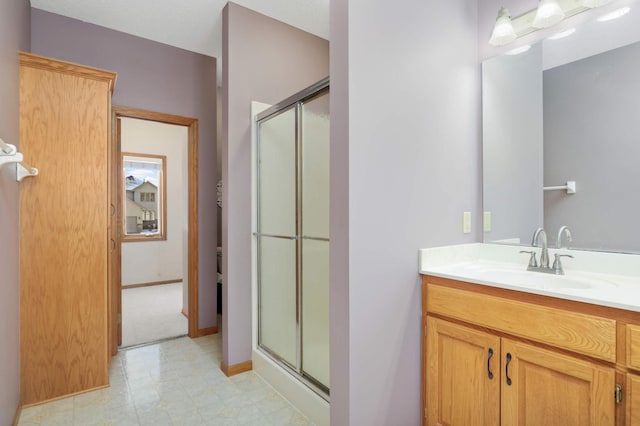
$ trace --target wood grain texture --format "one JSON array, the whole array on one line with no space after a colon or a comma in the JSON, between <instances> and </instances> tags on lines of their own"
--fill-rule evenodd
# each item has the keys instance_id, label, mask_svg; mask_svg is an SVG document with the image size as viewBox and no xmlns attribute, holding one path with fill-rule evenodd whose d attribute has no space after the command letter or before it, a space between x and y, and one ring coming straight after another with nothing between
<instances>
[{"instance_id":1,"label":"wood grain texture","mask_svg":"<svg viewBox=\"0 0 640 426\"><path fill-rule=\"evenodd\" d=\"M640 425L640 375L628 374L626 382L627 390L626 394L627 396L627 413L626 426L633 426Z\"/></svg>"},{"instance_id":2,"label":"wood grain texture","mask_svg":"<svg viewBox=\"0 0 640 426\"><path fill-rule=\"evenodd\" d=\"M616 320L574 312L481 294L469 291L438 285L427 285L426 311L472 323L516 336L525 338L612 362L616 362Z\"/></svg>"},{"instance_id":3,"label":"wood grain texture","mask_svg":"<svg viewBox=\"0 0 640 426\"><path fill-rule=\"evenodd\" d=\"M615 382L615 370L508 339L502 339L502 355L505 372L505 377L502 383L502 407L501 422L508 425L553 426L578 425L605 426L615 424L615 403L612 395ZM507 376L511 379L511 385L506 384L506 356L511 355Z\"/></svg>"},{"instance_id":4,"label":"wood grain texture","mask_svg":"<svg viewBox=\"0 0 640 426\"><path fill-rule=\"evenodd\" d=\"M440 285L465 290L472 291L476 293L499 297L505 299L519 301L542 306L603 317L614 318L619 322L640 324L640 312L624 310L601 305L579 302L571 300L519 291L460 281L438 277L423 275L423 285L430 284Z\"/></svg>"},{"instance_id":5,"label":"wood grain texture","mask_svg":"<svg viewBox=\"0 0 640 426\"><path fill-rule=\"evenodd\" d=\"M500 354L500 337L434 318L427 317L427 345L426 416L428 425L463 425L467 426L496 425L500 423L500 385L501 381ZM493 374L492 378L488 378L488 366ZM493 355L490 361L488 353L491 348Z\"/></svg>"},{"instance_id":6,"label":"wood grain texture","mask_svg":"<svg viewBox=\"0 0 640 426\"><path fill-rule=\"evenodd\" d=\"M107 291L107 267L109 200L107 176L110 91L115 77L111 72L97 78L94 70L52 60L21 54L20 113L20 148L28 162L39 168L40 174L35 178L23 181L20 190L20 256L21 300L20 304L21 400L23 404L30 404L106 385L108 380Z\"/></svg>"},{"instance_id":7,"label":"wood grain texture","mask_svg":"<svg viewBox=\"0 0 640 426\"><path fill-rule=\"evenodd\" d=\"M627 363L628 367L635 369L640 369L640 325L627 325L626 330L626 345Z\"/></svg>"},{"instance_id":8,"label":"wood grain texture","mask_svg":"<svg viewBox=\"0 0 640 426\"><path fill-rule=\"evenodd\" d=\"M228 365L223 361L221 361L221 365L220 367L223 373L228 377L229 377L248 371L252 371L252 361L247 361L240 363L232 365Z\"/></svg>"},{"instance_id":9,"label":"wood grain texture","mask_svg":"<svg viewBox=\"0 0 640 426\"><path fill-rule=\"evenodd\" d=\"M108 188L109 206L108 237L110 246L108 251L107 302L107 322L108 326L118 319L118 311L117 307L119 295L114 293L114 284L120 281L121 270L117 261L120 255L120 242L117 223L118 218L117 213L117 192L118 176L112 173L118 165L118 151L113 128L117 123L110 122L108 139ZM119 344L117 330L108 327L108 359L110 365L112 356L116 356L118 344ZM111 117L111 105L109 105L108 117Z\"/></svg>"},{"instance_id":10,"label":"wood grain texture","mask_svg":"<svg viewBox=\"0 0 640 426\"><path fill-rule=\"evenodd\" d=\"M108 92L113 93L117 74L114 72L69 62L29 53L24 52L20 52L19 59L20 65L36 69L41 69L53 72L59 72L68 75L72 75L104 82L108 85Z\"/></svg>"}]
</instances>

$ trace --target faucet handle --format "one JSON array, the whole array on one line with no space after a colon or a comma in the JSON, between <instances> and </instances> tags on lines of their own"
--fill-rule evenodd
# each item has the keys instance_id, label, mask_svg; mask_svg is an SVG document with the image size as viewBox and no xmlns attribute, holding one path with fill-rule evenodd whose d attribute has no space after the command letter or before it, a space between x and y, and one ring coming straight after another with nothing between
<instances>
[{"instance_id":1,"label":"faucet handle","mask_svg":"<svg viewBox=\"0 0 640 426\"><path fill-rule=\"evenodd\" d=\"M554 256L554 260L552 268L555 274L558 275L564 275L564 272L563 267L561 261L561 257L565 257L574 258L574 256L566 254L561 254L555 253Z\"/></svg>"},{"instance_id":2,"label":"faucet handle","mask_svg":"<svg viewBox=\"0 0 640 426\"><path fill-rule=\"evenodd\" d=\"M521 250L520 253L526 253L530 254L530 257L528 267L531 268L537 268L538 264L537 266L536 254L534 250Z\"/></svg>"}]
</instances>

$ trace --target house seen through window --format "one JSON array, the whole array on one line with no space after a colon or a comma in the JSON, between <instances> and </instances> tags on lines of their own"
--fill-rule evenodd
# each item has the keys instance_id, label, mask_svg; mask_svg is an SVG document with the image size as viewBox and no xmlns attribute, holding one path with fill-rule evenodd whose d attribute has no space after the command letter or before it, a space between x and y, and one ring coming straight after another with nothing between
<instances>
[{"instance_id":1,"label":"house seen through window","mask_svg":"<svg viewBox=\"0 0 640 426\"><path fill-rule=\"evenodd\" d=\"M165 231L166 227L166 192L165 188L166 170L166 157L147 154L122 153L124 198L123 219L123 241L131 240L166 239Z\"/></svg>"}]
</instances>

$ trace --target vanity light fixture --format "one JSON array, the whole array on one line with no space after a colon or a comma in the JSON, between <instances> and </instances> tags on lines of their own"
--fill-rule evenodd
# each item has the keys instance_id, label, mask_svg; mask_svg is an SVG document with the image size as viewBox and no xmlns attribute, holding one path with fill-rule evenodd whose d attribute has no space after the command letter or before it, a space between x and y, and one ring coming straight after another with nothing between
<instances>
[{"instance_id":1,"label":"vanity light fixture","mask_svg":"<svg viewBox=\"0 0 640 426\"><path fill-rule=\"evenodd\" d=\"M629 13L630 9L629 7L623 7L623 8L615 10L602 16L597 19L598 22L604 22L620 18L628 13Z\"/></svg>"},{"instance_id":2,"label":"vanity light fixture","mask_svg":"<svg viewBox=\"0 0 640 426\"><path fill-rule=\"evenodd\" d=\"M564 19L592 9L597 7L604 6L613 0L539 0L538 7L515 17L511 17L508 11L504 6L500 8L489 42L490 45L498 47L506 45L512 42L518 38L543 28L547 28L560 22ZM630 8L624 8L617 11L613 12L602 17L597 20L602 21L613 19L622 16L628 12Z\"/></svg>"},{"instance_id":3,"label":"vanity light fixture","mask_svg":"<svg viewBox=\"0 0 640 426\"><path fill-rule=\"evenodd\" d=\"M500 46L508 44L515 40L517 36L511 21L511 17L508 11L504 6L499 10L489 43L494 46Z\"/></svg>"},{"instance_id":4,"label":"vanity light fixture","mask_svg":"<svg viewBox=\"0 0 640 426\"><path fill-rule=\"evenodd\" d=\"M564 38L569 36L575 33L577 29L573 28L569 28L565 30L564 30L553 35L549 37L548 36L548 40L556 40Z\"/></svg>"},{"instance_id":5,"label":"vanity light fixture","mask_svg":"<svg viewBox=\"0 0 640 426\"><path fill-rule=\"evenodd\" d=\"M539 29L550 27L560 22L566 17L564 12L556 0L540 0L532 26Z\"/></svg>"}]
</instances>

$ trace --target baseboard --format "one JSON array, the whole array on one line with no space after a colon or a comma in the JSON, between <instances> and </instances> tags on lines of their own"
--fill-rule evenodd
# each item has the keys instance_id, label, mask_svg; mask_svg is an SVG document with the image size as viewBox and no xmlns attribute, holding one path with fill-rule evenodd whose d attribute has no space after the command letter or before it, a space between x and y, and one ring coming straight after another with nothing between
<instances>
[{"instance_id":1,"label":"baseboard","mask_svg":"<svg viewBox=\"0 0 640 426\"><path fill-rule=\"evenodd\" d=\"M91 388L63 395L32 403L21 405L20 410L33 407L64 399L72 397L102 389L108 388L111 386L108 384L104 385L101 385Z\"/></svg>"},{"instance_id":2,"label":"baseboard","mask_svg":"<svg viewBox=\"0 0 640 426\"><path fill-rule=\"evenodd\" d=\"M17 426L19 421L22 409L22 407L23 406L19 405L16 410L16 411L12 425L15 426Z\"/></svg>"},{"instance_id":3,"label":"baseboard","mask_svg":"<svg viewBox=\"0 0 640 426\"><path fill-rule=\"evenodd\" d=\"M183 307L181 311L181 312L183 316L185 316L188 320L189 316L184 309Z\"/></svg>"},{"instance_id":4,"label":"baseboard","mask_svg":"<svg viewBox=\"0 0 640 426\"><path fill-rule=\"evenodd\" d=\"M216 326L212 326L214 327L210 327L202 329L197 330L196 335L196 337L203 337L208 335L217 334L218 332L218 327Z\"/></svg>"},{"instance_id":5,"label":"baseboard","mask_svg":"<svg viewBox=\"0 0 640 426\"><path fill-rule=\"evenodd\" d=\"M228 365L222 360L220 367L224 374L228 377L230 377L244 372L251 371L253 367L251 360L232 365Z\"/></svg>"},{"instance_id":6,"label":"baseboard","mask_svg":"<svg viewBox=\"0 0 640 426\"><path fill-rule=\"evenodd\" d=\"M122 289L126 289L144 287L160 285L178 283L184 281L181 279L174 279L172 280L166 280L162 281L150 282L134 284L122 285Z\"/></svg>"}]
</instances>

